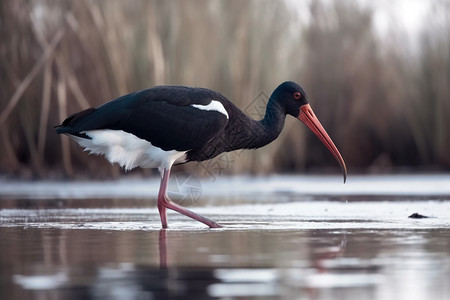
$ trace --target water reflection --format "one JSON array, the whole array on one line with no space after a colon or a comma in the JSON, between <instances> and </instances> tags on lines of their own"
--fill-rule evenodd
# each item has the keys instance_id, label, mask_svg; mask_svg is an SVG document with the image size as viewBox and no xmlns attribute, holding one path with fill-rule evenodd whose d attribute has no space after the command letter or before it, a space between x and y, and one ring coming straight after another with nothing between
<instances>
[{"instance_id":1,"label":"water reflection","mask_svg":"<svg viewBox=\"0 0 450 300\"><path fill-rule=\"evenodd\" d=\"M56 208L58 201L47 207L38 201L38 209L30 201L24 209L0 209L0 299L265 299L450 299L450 242L449 203L444 201L410 202L360 202L351 204L328 202L292 202L269 205L256 205L209 208L205 211L225 225L224 229L211 230L176 214L170 215L172 229L161 231L156 209L107 208ZM408 219L413 209L438 217L426 219Z\"/></svg>"},{"instance_id":2,"label":"water reflection","mask_svg":"<svg viewBox=\"0 0 450 300\"><path fill-rule=\"evenodd\" d=\"M168 265L167 262L167 229L161 229L159 233L159 251L160 265L160 269L167 269Z\"/></svg>"},{"instance_id":3,"label":"water reflection","mask_svg":"<svg viewBox=\"0 0 450 300\"><path fill-rule=\"evenodd\" d=\"M443 299L450 294L446 282L450 275L450 235L448 230L432 230L395 232L386 230L377 232L363 230L259 231L238 230L230 231L199 230L195 231L160 230L142 232L138 231L112 231L73 229L67 230L43 229L2 228L0 240L2 249L0 256L1 276L1 299L49 298L60 299L187 299L227 299L239 297L256 297L262 299L292 299L301 297L319 299L350 298L362 295L376 299L394 298L401 286L402 295L419 294L431 299Z\"/></svg>"},{"instance_id":4,"label":"water reflection","mask_svg":"<svg viewBox=\"0 0 450 300\"><path fill-rule=\"evenodd\" d=\"M285 291L283 285L290 280L304 275L292 271L301 266L316 269L319 274L327 271L321 262L341 255L345 241L333 246L321 246L311 249L307 245L295 250L308 237L301 233L271 232L267 233L259 232L255 235L248 232L217 232L203 231L194 233L163 230L156 232L106 232L79 230L45 230L9 228L2 231L1 246L9 245L2 252L1 262L2 270L1 283L6 285L2 292L2 299L17 297L78 299L82 298L129 299L159 299L172 298L207 299L212 298L257 296L262 297L281 296ZM290 257L295 257L296 266L291 270L287 263L291 262ZM291 238L293 248L279 242ZM222 260L214 259L219 255L223 256ZM313 264L308 266L309 255ZM157 251L152 243L157 242ZM279 250L281 255L274 255ZM257 267L265 264L265 268Z\"/></svg>"}]
</instances>

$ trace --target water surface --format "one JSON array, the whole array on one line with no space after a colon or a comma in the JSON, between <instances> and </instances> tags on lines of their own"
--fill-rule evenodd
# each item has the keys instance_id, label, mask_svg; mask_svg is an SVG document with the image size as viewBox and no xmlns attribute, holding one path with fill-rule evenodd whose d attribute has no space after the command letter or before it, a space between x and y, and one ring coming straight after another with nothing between
<instances>
[{"instance_id":1,"label":"water surface","mask_svg":"<svg viewBox=\"0 0 450 300\"><path fill-rule=\"evenodd\" d=\"M354 187L346 185L346 193L340 190L339 179L331 177L324 179L272 177L263 188L264 179L245 179L241 195L234 179L230 179L233 189L224 195L217 191L228 191L225 182L201 182L202 199L184 198L178 199L182 204L222 224L223 229L211 229L175 213L169 213L169 230L161 230L154 197L150 199L143 197L154 190L137 193L139 183L133 182L134 192L110 196L112 183L84 183L92 188L88 199L86 190L78 192L70 183L15 183L2 185L0 204L0 299L332 299L450 299L450 196L447 192L450 181L448 176L424 176L422 182L418 176L395 177L400 186L391 183L383 192L383 182L393 182L387 178L362 177L355 179ZM302 192L290 182L298 182L302 185L325 186L320 192ZM417 212L430 218L412 219L407 217ZM69 189L74 197L62 197Z\"/></svg>"}]
</instances>

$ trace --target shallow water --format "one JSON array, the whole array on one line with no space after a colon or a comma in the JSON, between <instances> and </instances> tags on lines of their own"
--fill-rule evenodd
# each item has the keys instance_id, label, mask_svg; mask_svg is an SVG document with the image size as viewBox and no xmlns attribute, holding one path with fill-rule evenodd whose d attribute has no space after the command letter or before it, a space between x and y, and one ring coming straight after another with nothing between
<instances>
[{"instance_id":1,"label":"shallow water","mask_svg":"<svg viewBox=\"0 0 450 300\"><path fill-rule=\"evenodd\" d=\"M276 177L268 179L238 179L242 186L236 186L236 179L200 183L202 194L200 198L178 198L178 202L224 225L222 229L211 229L175 213L169 213L170 229L162 231L154 200L146 200L144 196L157 190L157 182L151 182L147 191L144 182L126 181L115 183L88 183L72 185L67 183L3 183L0 189L0 299L283 299L450 299L450 176L401 176L397 177L357 177L342 190L339 178ZM431 218L413 219L407 217L416 212ZM302 191L292 183L310 187ZM319 192L310 186L324 186ZM133 191L127 195L126 186ZM60 196L69 193L70 198Z\"/></svg>"}]
</instances>

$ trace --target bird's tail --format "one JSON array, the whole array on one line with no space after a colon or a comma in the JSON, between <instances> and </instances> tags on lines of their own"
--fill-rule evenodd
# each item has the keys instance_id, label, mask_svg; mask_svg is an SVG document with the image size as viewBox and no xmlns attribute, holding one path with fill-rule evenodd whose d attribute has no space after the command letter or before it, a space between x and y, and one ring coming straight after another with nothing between
<instances>
[{"instance_id":1,"label":"bird's tail","mask_svg":"<svg viewBox=\"0 0 450 300\"><path fill-rule=\"evenodd\" d=\"M83 119L89 115L94 111L95 111L95 108L90 108L71 115L63 121L61 125L54 126L57 134L73 134L78 132L76 126L79 121Z\"/></svg>"}]
</instances>

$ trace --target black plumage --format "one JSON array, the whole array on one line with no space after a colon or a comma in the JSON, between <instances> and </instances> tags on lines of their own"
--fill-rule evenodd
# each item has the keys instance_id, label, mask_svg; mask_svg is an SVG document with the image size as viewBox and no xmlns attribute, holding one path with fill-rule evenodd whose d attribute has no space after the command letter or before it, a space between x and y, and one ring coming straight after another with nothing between
<instances>
[{"instance_id":1,"label":"black plumage","mask_svg":"<svg viewBox=\"0 0 450 300\"><path fill-rule=\"evenodd\" d=\"M321 140L339 162L343 171L345 182L346 170L345 163L336 147L310 108L305 91L295 82L288 81L283 83L276 88L269 99L263 120L252 120L220 93L208 89L179 86L158 86L125 95L97 107L88 109L69 116L62 124L56 127L56 132L74 137L79 144L98 154L104 154L112 162L117 162L130 169L136 166L151 167L158 167L162 175L161 187L158 197L158 207L163 227L167 227L166 208L172 209L213 227L220 227L217 223L196 214L172 202L167 196L167 184L172 164L210 159L222 153L239 149L259 148L275 140L283 128L286 115L291 115L305 123ZM114 131L113 135L95 135L99 131ZM127 140L122 132L134 138ZM94 142L97 137L99 144ZM129 148L126 143L132 143ZM121 148L116 153L117 147Z\"/></svg>"},{"instance_id":2,"label":"black plumage","mask_svg":"<svg viewBox=\"0 0 450 300\"><path fill-rule=\"evenodd\" d=\"M85 131L103 129L122 130L150 142L155 146L167 151L171 150L186 151L199 147L213 138L224 129L228 121L227 117L219 112L202 110L192 107L193 104L202 105L208 105L212 100L223 101L228 101L225 97L216 92L206 89L177 86L159 86L125 95L97 107L85 110L70 116L56 129L57 133L68 134L90 138L81 133Z\"/></svg>"}]
</instances>

